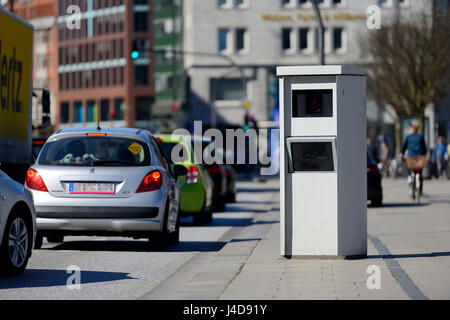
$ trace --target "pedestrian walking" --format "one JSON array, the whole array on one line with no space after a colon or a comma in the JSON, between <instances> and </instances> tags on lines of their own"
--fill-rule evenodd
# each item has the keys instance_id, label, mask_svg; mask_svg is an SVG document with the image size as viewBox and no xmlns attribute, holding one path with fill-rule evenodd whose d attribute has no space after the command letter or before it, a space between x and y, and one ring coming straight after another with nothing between
<instances>
[{"instance_id":1,"label":"pedestrian walking","mask_svg":"<svg viewBox=\"0 0 450 320\"><path fill-rule=\"evenodd\" d=\"M432 160L432 162L436 164L437 170L437 174L440 179L442 179L446 170L448 159L448 152L447 147L442 136L437 137L437 142L431 156Z\"/></svg>"},{"instance_id":2,"label":"pedestrian walking","mask_svg":"<svg viewBox=\"0 0 450 320\"><path fill-rule=\"evenodd\" d=\"M386 176L389 177L390 173L389 175L389 147L386 140L384 139L381 145L381 152L380 157L383 168L383 171Z\"/></svg>"}]
</instances>

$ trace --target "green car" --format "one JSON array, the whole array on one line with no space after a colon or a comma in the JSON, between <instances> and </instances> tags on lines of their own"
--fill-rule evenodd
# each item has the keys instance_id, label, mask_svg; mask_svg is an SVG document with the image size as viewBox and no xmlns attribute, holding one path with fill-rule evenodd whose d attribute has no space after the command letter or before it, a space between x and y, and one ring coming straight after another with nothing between
<instances>
[{"instance_id":1,"label":"green car","mask_svg":"<svg viewBox=\"0 0 450 320\"><path fill-rule=\"evenodd\" d=\"M187 175L178 177L178 183L181 189L180 208L182 216L193 216L195 224L202 225L212 222L212 204L214 183L207 171L202 165L195 164L194 157L193 147L190 140L183 140L182 136L162 135L154 135L166 157L172 162L172 152L176 146L175 152L177 152L178 159L175 159L174 164L179 164L185 166L188 171Z\"/></svg>"}]
</instances>

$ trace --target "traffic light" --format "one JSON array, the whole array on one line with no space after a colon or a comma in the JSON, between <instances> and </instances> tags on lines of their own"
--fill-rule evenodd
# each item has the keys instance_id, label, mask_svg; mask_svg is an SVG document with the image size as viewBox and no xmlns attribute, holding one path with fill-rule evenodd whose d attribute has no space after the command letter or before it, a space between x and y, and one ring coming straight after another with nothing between
<instances>
[{"instance_id":1,"label":"traffic light","mask_svg":"<svg viewBox=\"0 0 450 320\"><path fill-rule=\"evenodd\" d=\"M133 50L131 53L131 58L134 60L138 59L140 55L139 51L137 50Z\"/></svg>"}]
</instances>

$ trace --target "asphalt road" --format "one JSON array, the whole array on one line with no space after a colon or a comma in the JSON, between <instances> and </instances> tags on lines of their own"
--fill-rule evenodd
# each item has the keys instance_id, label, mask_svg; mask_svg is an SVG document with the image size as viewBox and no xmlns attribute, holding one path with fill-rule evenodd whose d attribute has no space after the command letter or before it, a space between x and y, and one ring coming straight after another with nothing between
<instances>
[{"instance_id":1,"label":"asphalt road","mask_svg":"<svg viewBox=\"0 0 450 320\"><path fill-rule=\"evenodd\" d=\"M173 274L188 262L194 260L203 253L218 252L238 233L250 225L257 214L267 209L267 201L271 196L271 190L264 189L264 185L253 182L239 182L238 186L237 203L228 204L225 212L215 213L213 223L202 227L194 226L191 218L181 218L182 225L180 233L180 244L168 247L164 252L153 252L148 250L146 240L134 240L129 238L83 237L66 237L63 244L50 244L45 241L41 250L34 250L26 270L21 276L12 278L0 278L0 299L137 299L150 292L162 282ZM71 289L68 285L74 284L74 267L80 269L80 287Z\"/></svg>"}]
</instances>

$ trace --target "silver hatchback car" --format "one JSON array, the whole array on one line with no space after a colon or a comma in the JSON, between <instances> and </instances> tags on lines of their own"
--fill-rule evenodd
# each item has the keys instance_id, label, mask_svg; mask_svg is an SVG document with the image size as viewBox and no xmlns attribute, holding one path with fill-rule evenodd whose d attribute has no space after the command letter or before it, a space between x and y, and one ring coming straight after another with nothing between
<instances>
[{"instance_id":1,"label":"silver hatchback car","mask_svg":"<svg viewBox=\"0 0 450 320\"><path fill-rule=\"evenodd\" d=\"M180 189L177 183L177 177L186 174L186 169L182 166L173 165L169 163L150 132L145 130L125 128L81 128L57 130L46 142L35 163L27 172L26 187L32 191L36 210L38 231L35 248L40 248L44 236L50 242L63 242L64 235L118 235L136 238L148 238L153 248L163 249L167 243L173 244L179 242L179 209Z\"/></svg>"},{"instance_id":2,"label":"silver hatchback car","mask_svg":"<svg viewBox=\"0 0 450 320\"><path fill-rule=\"evenodd\" d=\"M36 216L31 193L20 184L8 177L4 172L0 170L0 269L1 273L9 275L17 275L23 272L32 253L33 242L36 234Z\"/></svg>"}]
</instances>

